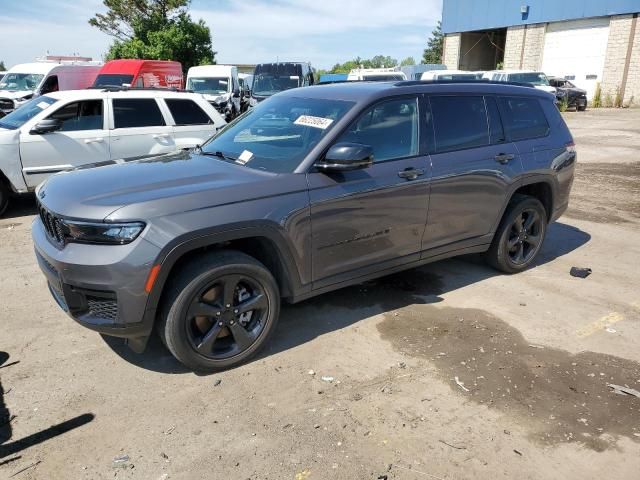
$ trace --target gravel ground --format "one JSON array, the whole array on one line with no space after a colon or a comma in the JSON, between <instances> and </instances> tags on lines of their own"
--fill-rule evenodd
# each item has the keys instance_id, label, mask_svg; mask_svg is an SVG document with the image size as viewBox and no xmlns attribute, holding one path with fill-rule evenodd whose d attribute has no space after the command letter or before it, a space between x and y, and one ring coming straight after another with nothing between
<instances>
[{"instance_id":1,"label":"gravel ground","mask_svg":"<svg viewBox=\"0 0 640 480\"><path fill-rule=\"evenodd\" d=\"M0 222L0 459L0 478L31 479L376 479L637 478L640 467L640 398L612 393L607 382L640 390L640 241L640 109L565 113L576 140L580 162L569 212L551 228L536 267L516 276L500 275L483 265L478 256L448 260L332 293L292 306L285 306L275 340L259 358L237 369L203 377L183 370L156 340L143 355L132 354L117 341L108 342L72 322L53 303L35 261L28 230L35 211L33 199L21 199ZM571 266L591 267L594 273L584 280L568 276Z\"/></svg>"}]
</instances>

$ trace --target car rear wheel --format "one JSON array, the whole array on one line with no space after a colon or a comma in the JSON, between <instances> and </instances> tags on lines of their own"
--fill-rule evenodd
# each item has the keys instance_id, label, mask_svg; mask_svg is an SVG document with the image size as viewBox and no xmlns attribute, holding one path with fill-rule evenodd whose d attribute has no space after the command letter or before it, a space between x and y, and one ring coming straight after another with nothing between
<instances>
[{"instance_id":1,"label":"car rear wheel","mask_svg":"<svg viewBox=\"0 0 640 480\"><path fill-rule=\"evenodd\" d=\"M546 234L547 216L545 208L539 200L530 196L516 195L511 201L495 235L491 246L486 255L487 262L496 269L506 273L517 273L529 267L532 263L540 250Z\"/></svg>"},{"instance_id":2,"label":"car rear wheel","mask_svg":"<svg viewBox=\"0 0 640 480\"><path fill-rule=\"evenodd\" d=\"M215 371L235 366L254 356L265 344L274 330L279 316L280 301L278 285L268 269L255 259L241 252L225 251L206 255L183 267L170 288L163 310L160 326L160 334L171 353L183 364L196 371Z\"/></svg>"},{"instance_id":3,"label":"car rear wheel","mask_svg":"<svg viewBox=\"0 0 640 480\"><path fill-rule=\"evenodd\" d=\"M4 214L9 204L10 193L5 183L0 179L0 216Z\"/></svg>"}]
</instances>

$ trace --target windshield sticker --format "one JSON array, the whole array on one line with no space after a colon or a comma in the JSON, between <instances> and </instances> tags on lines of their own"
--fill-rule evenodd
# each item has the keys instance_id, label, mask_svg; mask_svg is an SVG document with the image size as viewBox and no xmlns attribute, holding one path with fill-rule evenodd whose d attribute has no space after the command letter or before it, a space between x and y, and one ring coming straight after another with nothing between
<instances>
[{"instance_id":1,"label":"windshield sticker","mask_svg":"<svg viewBox=\"0 0 640 480\"><path fill-rule=\"evenodd\" d=\"M244 150L239 156L236 161L236 163L238 163L242 165L244 165L253 159L254 156L253 153L247 150Z\"/></svg>"},{"instance_id":2,"label":"windshield sticker","mask_svg":"<svg viewBox=\"0 0 640 480\"><path fill-rule=\"evenodd\" d=\"M301 115L293 124L299 125L322 129L323 130L327 129L333 122L333 119L326 118L306 115Z\"/></svg>"},{"instance_id":3,"label":"windshield sticker","mask_svg":"<svg viewBox=\"0 0 640 480\"><path fill-rule=\"evenodd\" d=\"M49 103L45 102L39 102L36 106L42 110L43 110L49 107L50 105Z\"/></svg>"}]
</instances>

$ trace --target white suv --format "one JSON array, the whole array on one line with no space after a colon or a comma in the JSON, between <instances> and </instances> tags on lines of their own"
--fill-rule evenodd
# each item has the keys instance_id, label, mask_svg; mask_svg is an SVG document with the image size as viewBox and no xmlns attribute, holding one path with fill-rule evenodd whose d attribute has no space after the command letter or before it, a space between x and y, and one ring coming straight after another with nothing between
<instances>
[{"instance_id":1,"label":"white suv","mask_svg":"<svg viewBox=\"0 0 640 480\"><path fill-rule=\"evenodd\" d=\"M167 153L178 150L192 148L203 143L226 123L220 114L199 94L161 90L78 90L52 93L32 99L21 107L0 120L0 215L6 208L11 191L21 193L31 191L51 174L84 165L114 160Z\"/></svg>"}]
</instances>

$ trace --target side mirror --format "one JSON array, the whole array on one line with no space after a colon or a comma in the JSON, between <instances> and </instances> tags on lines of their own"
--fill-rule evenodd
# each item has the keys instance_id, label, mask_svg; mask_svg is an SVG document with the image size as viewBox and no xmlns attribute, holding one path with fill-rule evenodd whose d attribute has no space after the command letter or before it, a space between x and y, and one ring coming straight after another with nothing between
<instances>
[{"instance_id":1,"label":"side mirror","mask_svg":"<svg viewBox=\"0 0 640 480\"><path fill-rule=\"evenodd\" d=\"M373 151L372 146L354 143L339 143L332 146L322 160L318 161L315 165L320 171L331 172L349 171L354 170L368 168L373 164Z\"/></svg>"},{"instance_id":2,"label":"side mirror","mask_svg":"<svg viewBox=\"0 0 640 480\"><path fill-rule=\"evenodd\" d=\"M49 119L42 120L35 125L30 131L31 135L52 133L61 129L63 125L62 120L49 118Z\"/></svg>"},{"instance_id":3,"label":"side mirror","mask_svg":"<svg viewBox=\"0 0 640 480\"><path fill-rule=\"evenodd\" d=\"M235 89L233 92L233 97L235 98L239 98L240 96L240 89Z\"/></svg>"}]
</instances>

